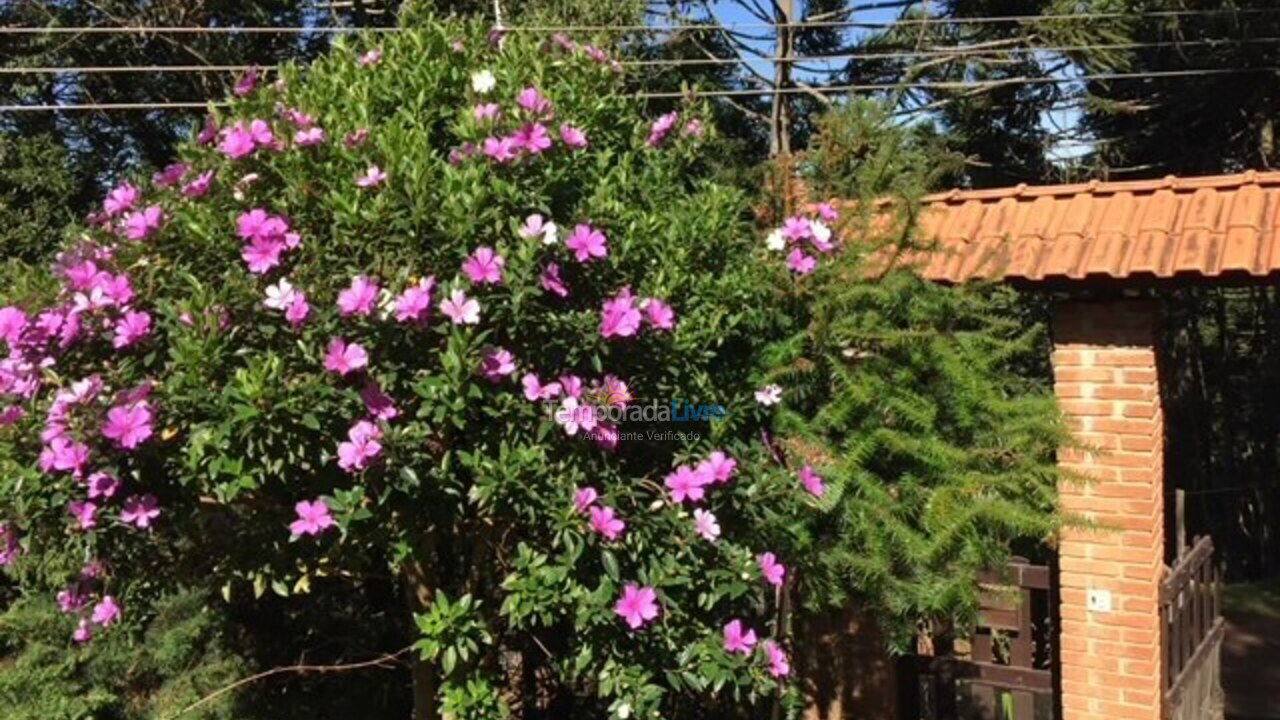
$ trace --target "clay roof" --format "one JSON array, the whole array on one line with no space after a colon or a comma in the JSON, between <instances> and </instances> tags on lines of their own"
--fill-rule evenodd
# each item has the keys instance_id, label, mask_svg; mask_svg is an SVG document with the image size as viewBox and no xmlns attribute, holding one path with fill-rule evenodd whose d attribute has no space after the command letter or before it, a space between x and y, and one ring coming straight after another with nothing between
<instances>
[{"instance_id":1,"label":"clay roof","mask_svg":"<svg viewBox=\"0 0 1280 720\"><path fill-rule=\"evenodd\" d=\"M1090 183L1050 186L1029 186L967 191L958 190L927 196L916 236L921 246L931 250L895 254L893 263L912 265L928 279L958 283L977 278L1001 281L1070 283L1110 279L1237 276L1258 277L1280 273L1280 172L1249 172L1243 174L1199 177L1169 177L1158 180Z\"/></svg>"}]
</instances>

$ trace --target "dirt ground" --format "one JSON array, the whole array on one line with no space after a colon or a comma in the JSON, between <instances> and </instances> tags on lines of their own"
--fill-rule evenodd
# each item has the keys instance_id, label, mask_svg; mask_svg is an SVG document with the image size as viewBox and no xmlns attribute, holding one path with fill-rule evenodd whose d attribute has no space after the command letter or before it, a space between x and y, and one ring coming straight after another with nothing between
<instances>
[{"instance_id":1,"label":"dirt ground","mask_svg":"<svg viewBox=\"0 0 1280 720\"><path fill-rule=\"evenodd\" d=\"M1225 698L1225 709L1228 720L1280 720L1280 585L1267 588L1229 589L1224 598L1225 634L1222 652L1222 679Z\"/></svg>"}]
</instances>

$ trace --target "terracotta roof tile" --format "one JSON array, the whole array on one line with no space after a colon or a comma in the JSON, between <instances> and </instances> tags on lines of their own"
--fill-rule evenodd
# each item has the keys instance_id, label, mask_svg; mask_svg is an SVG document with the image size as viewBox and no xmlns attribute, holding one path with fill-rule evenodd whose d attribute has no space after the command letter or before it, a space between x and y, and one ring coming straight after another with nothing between
<instances>
[{"instance_id":1,"label":"terracotta roof tile","mask_svg":"<svg viewBox=\"0 0 1280 720\"><path fill-rule=\"evenodd\" d=\"M1025 186L969 191L955 190L926 197L916 236L928 251L900 253L893 262L913 266L928 278L945 282L962 282L972 279L1072 282L1101 278L1243 275L1262 276L1280 272L1280 172L1249 172L1231 175L1120 182L1097 182L1051 186ZM882 266L889 258L887 250L873 263Z\"/></svg>"}]
</instances>

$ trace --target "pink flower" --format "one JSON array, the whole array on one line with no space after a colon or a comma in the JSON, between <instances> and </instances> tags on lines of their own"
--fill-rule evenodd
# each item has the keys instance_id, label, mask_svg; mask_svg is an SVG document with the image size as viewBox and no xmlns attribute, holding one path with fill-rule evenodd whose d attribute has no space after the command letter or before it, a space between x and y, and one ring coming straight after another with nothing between
<instances>
[{"instance_id":1,"label":"pink flower","mask_svg":"<svg viewBox=\"0 0 1280 720\"><path fill-rule=\"evenodd\" d=\"M321 127L316 126L297 131L294 136L294 143L300 147L309 147L321 144L328 138L325 132Z\"/></svg>"},{"instance_id":2,"label":"pink flower","mask_svg":"<svg viewBox=\"0 0 1280 720\"><path fill-rule=\"evenodd\" d=\"M340 292L337 301L341 316L360 315L368 315L372 313L376 304L380 289L376 281L371 280L366 276L360 275L353 278L349 288Z\"/></svg>"},{"instance_id":3,"label":"pink flower","mask_svg":"<svg viewBox=\"0 0 1280 720\"><path fill-rule=\"evenodd\" d=\"M231 127L221 131L222 137L218 147L222 153L233 159L241 159L253 153L257 148L253 134L241 121L236 123Z\"/></svg>"},{"instance_id":4,"label":"pink flower","mask_svg":"<svg viewBox=\"0 0 1280 720\"><path fill-rule=\"evenodd\" d=\"M827 202L823 202L816 206L817 213L824 222L831 223L836 222L840 217L839 212L835 209L833 205Z\"/></svg>"},{"instance_id":5,"label":"pink flower","mask_svg":"<svg viewBox=\"0 0 1280 720\"><path fill-rule=\"evenodd\" d=\"M500 108L498 104L494 103L480 103L473 106L473 116L477 122L490 121L497 120L500 115Z\"/></svg>"},{"instance_id":6,"label":"pink flower","mask_svg":"<svg viewBox=\"0 0 1280 720\"><path fill-rule=\"evenodd\" d=\"M682 134L687 137L701 138L705 132L703 126L700 120L696 118L694 118L687 121L682 131Z\"/></svg>"},{"instance_id":7,"label":"pink flower","mask_svg":"<svg viewBox=\"0 0 1280 720\"><path fill-rule=\"evenodd\" d=\"M585 514L595 503L599 497L598 491L591 487L578 488L574 495L573 503L575 511L581 514Z\"/></svg>"},{"instance_id":8,"label":"pink flower","mask_svg":"<svg viewBox=\"0 0 1280 720\"><path fill-rule=\"evenodd\" d=\"M140 529L150 529L154 519L161 513L156 496L150 494L140 496L134 495L125 500L121 514L121 520L127 524L131 524Z\"/></svg>"},{"instance_id":9,"label":"pink flower","mask_svg":"<svg viewBox=\"0 0 1280 720\"><path fill-rule=\"evenodd\" d=\"M784 579L786 570L784 565L778 562L773 552L765 552L758 557L758 562L764 578L770 584L776 586L781 586Z\"/></svg>"},{"instance_id":10,"label":"pink flower","mask_svg":"<svg viewBox=\"0 0 1280 720\"><path fill-rule=\"evenodd\" d=\"M366 350L358 343L347 343L344 338L335 337L329 343L324 361L325 370L344 376L362 369L368 365L368 356Z\"/></svg>"},{"instance_id":11,"label":"pink flower","mask_svg":"<svg viewBox=\"0 0 1280 720\"><path fill-rule=\"evenodd\" d=\"M127 238L133 240L144 240L162 228L165 221L165 216L161 207L157 205L152 205L143 210L131 213L124 218L124 233Z\"/></svg>"},{"instance_id":12,"label":"pink flower","mask_svg":"<svg viewBox=\"0 0 1280 720\"><path fill-rule=\"evenodd\" d=\"M632 630L636 630L656 618L659 612L656 591L652 586L639 586L633 583L625 585L622 595L616 603L614 609L616 614L622 617L627 624Z\"/></svg>"},{"instance_id":13,"label":"pink flower","mask_svg":"<svg viewBox=\"0 0 1280 720\"><path fill-rule=\"evenodd\" d=\"M783 234L790 241L797 241L802 240L811 236L811 225L808 219L801 216L791 216L784 219Z\"/></svg>"},{"instance_id":14,"label":"pink flower","mask_svg":"<svg viewBox=\"0 0 1280 720\"><path fill-rule=\"evenodd\" d=\"M674 328L675 322L675 314L673 309L662 300L655 298L648 298L640 304L644 311L645 319L649 326L657 330L670 330Z\"/></svg>"},{"instance_id":15,"label":"pink flower","mask_svg":"<svg viewBox=\"0 0 1280 720\"><path fill-rule=\"evenodd\" d=\"M639 329L642 319L641 313L635 306L634 298L628 289L624 288L613 298L605 302L602 308L600 327L600 335L605 338L634 336Z\"/></svg>"},{"instance_id":16,"label":"pink flower","mask_svg":"<svg viewBox=\"0 0 1280 720\"><path fill-rule=\"evenodd\" d=\"M589 144L586 136L584 132L578 128L568 123L563 123L559 130L562 141L567 146L574 149L582 149L587 148Z\"/></svg>"},{"instance_id":17,"label":"pink flower","mask_svg":"<svg viewBox=\"0 0 1280 720\"><path fill-rule=\"evenodd\" d=\"M730 653L738 653L744 655L749 655L757 642L757 638L753 629L745 629L740 619L734 619L725 625L723 630L725 650Z\"/></svg>"},{"instance_id":18,"label":"pink flower","mask_svg":"<svg viewBox=\"0 0 1280 720\"><path fill-rule=\"evenodd\" d=\"M558 381L566 395L576 398L581 398L583 382L577 375L569 375L563 375L558 378Z\"/></svg>"},{"instance_id":19,"label":"pink flower","mask_svg":"<svg viewBox=\"0 0 1280 720\"><path fill-rule=\"evenodd\" d=\"M440 310L451 319L452 323L456 325L467 324L477 324L479 320L480 306L476 300L468 298L462 290L458 289L453 291L450 297L442 301L440 305Z\"/></svg>"},{"instance_id":20,"label":"pink flower","mask_svg":"<svg viewBox=\"0 0 1280 720\"><path fill-rule=\"evenodd\" d=\"M121 609L112 596L106 595L94 607L91 614L91 618L92 622L103 627L108 627L119 621L121 614Z\"/></svg>"},{"instance_id":21,"label":"pink flower","mask_svg":"<svg viewBox=\"0 0 1280 720\"><path fill-rule=\"evenodd\" d=\"M90 475L87 481L89 498L94 499L99 497L106 498L112 497L119 489L121 485L120 481L114 476L108 473L102 472L98 472Z\"/></svg>"},{"instance_id":22,"label":"pink flower","mask_svg":"<svg viewBox=\"0 0 1280 720\"><path fill-rule=\"evenodd\" d=\"M560 266L556 263L549 263L543 270L539 277L540 286L545 290L556 295L563 298L568 296L569 292L560 275Z\"/></svg>"},{"instance_id":23,"label":"pink flower","mask_svg":"<svg viewBox=\"0 0 1280 720\"><path fill-rule=\"evenodd\" d=\"M92 640L92 628L86 618L80 618L77 626L72 635L72 639L75 644L80 645L86 644Z\"/></svg>"},{"instance_id":24,"label":"pink flower","mask_svg":"<svg viewBox=\"0 0 1280 720\"><path fill-rule=\"evenodd\" d=\"M239 97L244 97L250 94L256 87L259 75L259 68L256 66L250 66L245 73L241 75L233 89L233 93Z\"/></svg>"},{"instance_id":25,"label":"pink flower","mask_svg":"<svg viewBox=\"0 0 1280 720\"><path fill-rule=\"evenodd\" d=\"M347 442L340 443L338 449L338 458L340 468L349 473L365 469L381 452L382 448L380 441L383 433L377 426L366 420L360 420L349 429Z\"/></svg>"},{"instance_id":26,"label":"pink flower","mask_svg":"<svg viewBox=\"0 0 1280 720\"><path fill-rule=\"evenodd\" d=\"M0 427L10 426L16 423L24 417L26 413L24 409L17 405L9 405L0 410Z\"/></svg>"},{"instance_id":27,"label":"pink flower","mask_svg":"<svg viewBox=\"0 0 1280 720\"><path fill-rule=\"evenodd\" d=\"M0 339L11 345L16 344L21 338L23 332L30 323L30 318L21 308L14 306L6 306L0 309ZM88 264L92 267L92 263Z\"/></svg>"},{"instance_id":28,"label":"pink flower","mask_svg":"<svg viewBox=\"0 0 1280 720\"><path fill-rule=\"evenodd\" d=\"M471 281L478 284L501 284L505 262L502 256L495 253L492 248L485 246L480 246L462 263L462 269Z\"/></svg>"},{"instance_id":29,"label":"pink flower","mask_svg":"<svg viewBox=\"0 0 1280 720\"><path fill-rule=\"evenodd\" d=\"M713 452L698 466L711 474L714 482L719 483L727 483L732 477L736 471L737 461L718 450Z\"/></svg>"},{"instance_id":30,"label":"pink flower","mask_svg":"<svg viewBox=\"0 0 1280 720\"><path fill-rule=\"evenodd\" d=\"M705 496L705 488L714 482L714 477L704 468L692 468L686 465L681 465L665 478L664 485L670 490L670 498L673 503L680 503L686 501L697 503L703 500Z\"/></svg>"},{"instance_id":31,"label":"pink flower","mask_svg":"<svg viewBox=\"0 0 1280 720\"><path fill-rule=\"evenodd\" d=\"M620 439L620 435L615 425L601 419L594 430L589 433L589 437L595 442L597 446L607 451L611 451L615 450Z\"/></svg>"},{"instance_id":32,"label":"pink flower","mask_svg":"<svg viewBox=\"0 0 1280 720\"><path fill-rule=\"evenodd\" d=\"M113 347L117 349L127 348L148 335L151 330L152 321L150 315L145 312L135 312L131 311L124 314L114 327Z\"/></svg>"},{"instance_id":33,"label":"pink flower","mask_svg":"<svg viewBox=\"0 0 1280 720\"><path fill-rule=\"evenodd\" d=\"M169 187L176 184L181 181L189 169L189 165L182 163L175 163L167 166L162 170L153 174L152 179L153 184L159 187Z\"/></svg>"},{"instance_id":34,"label":"pink flower","mask_svg":"<svg viewBox=\"0 0 1280 720\"><path fill-rule=\"evenodd\" d=\"M419 281L419 283L406 289L395 301L395 314L397 321L402 322L422 323L427 319L432 301L432 295L436 284L433 275Z\"/></svg>"},{"instance_id":35,"label":"pink flower","mask_svg":"<svg viewBox=\"0 0 1280 720\"><path fill-rule=\"evenodd\" d=\"M771 676L775 678L784 677L790 674L790 667L789 660L786 653L782 648L772 641L764 641L763 646L770 664L769 672Z\"/></svg>"},{"instance_id":36,"label":"pink flower","mask_svg":"<svg viewBox=\"0 0 1280 720\"><path fill-rule=\"evenodd\" d=\"M95 528L97 523L96 515L98 508L96 503L89 501L83 501L73 500L68 503L68 512L75 518L78 528L82 530L89 530Z\"/></svg>"},{"instance_id":37,"label":"pink flower","mask_svg":"<svg viewBox=\"0 0 1280 720\"><path fill-rule=\"evenodd\" d=\"M153 414L149 404L145 401L123 406L115 406L108 411L102 433L106 438L114 440L121 449L133 450L152 436L153 430L152 424Z\"/></svg>"},{"instance_id":38,"label":"pink flower","mask_svg":"<svg viewBox=\"0 0 1280 720\"><path fill-rule=\"evenodd\" d=\"M615 517L615 511L608 507L593 506L588 509L591 528L596 532L604 536L606 540L613 541L618 539L625 530L625 522Z\"/></svg>"},{"instance_id":39,"label":"pink flower","mask_svg":"<svg viewBox=\"0 0 1280 720\"><path fill-rule=\"evenodd\" d=\"M606 257L608 253L606 236L599 230L588 224L578 224L571 235L566 239L565 246L574 251L576 260L580 262L588 262L593 259Z\"/></svg>"},{"instance_id":40,"label":"pink flower","mask_svg":"<svg viewBox=\"0 0 1280 720\"><path fill-rule=\"evenodd\" d=\"M379 64L383 56L381 49L372 49L360 56L359 62L362 67L371 67Z\"/></svg>"},{"instance_id":41,"label":"pink flower","mask_svg":"<svg viewBox=\"0 0 1280 720\"><path fill-rule=\"evenodd\" d=\"M799 478L806 491L818 498L825 496L826 490L823 479L811 466L806 464L801 470L799 474Z\"/></svg>"},{"instance_id":42,"label":"pink flower","mask_svg":"<svg viewBox=\"0 0 1280 720\"><path fill-rule=\"evenodd\" d=\"M711 541L715 541L719 536L721 532L720 526L716 517L712 512L701 509L695 509L693 514L694 518L695 531L706 540Z\"/></svg>"},{"instance_id":43,"label":"pink flower","mask_svg":"<svg viewBox=\"0 0 1280 720\"><path fill-rule=\"evenodd\" d=\"M5 567L13 565L21 554L22 550L17 530L14 526L6 522L0 522L0 567Z\"/></svg>"},{"instance_id":44,"label":"pink flower","mask_svg":"<svg viewBox=\"0 0 1280 720\"><path fill-rule=\"evenodd\" d=\"M50 439L49 443L41 455L41 467L49 470L63 472L70 472L79 477L88 463L90 455L89 448L84 444L76 442L64 436L59 436Z\"/></svg>"},{"instance_id":45,"label":"pink flower","mask_svg":"<svg viewBox=\"0 0 1280 720\"><path fill-rule=\"evenodd\" d=\"M549 99L541 95L539 91L533 87L526 87L517 96L516 101L519 106L525 110L536 115L545 115L550 112L552 104Z\"/></svg>"},{"instance_id":46,"label":"pink flower","mask_svg":"<svg viewBox=\"0 0 1280 720\"><path fill-rule=\"evenodd\" d=\"M103 212L106 217L115 217L133 209L141 196L140 190L129 182L125 182L109 191L103 202Z\"/></svg>"},{"instance_id":47,"label":"pink flower","mask_svg":"<svg viewBox=\"0 0 1280 720\"><path fill-rule=\"evenodd\" d=\"M515 371L515 358L510 352L500 347L486 349L482 359L480 372L482 376L491 382L497 383Z\"/></svg>"},{"instance_id":48,"label":"pink flower","mask_svg":"<svg viewBox=\"0 0 1280 720\"><path fill-rule=\"evenodd\" d=\"M548 129L540 123L528 123L521 127L514 136L514 142L525 151L531 154L538 154L550 148L552 143Z\"/></svg>"},{"instance_id":49,"label":"pink flower","mask_svg":"<svg viewBox=\"0 0 1280 720\"><path fill-rule=\"evenodd\" d=\"M295 328L301 327L310 315L310 306L304 293L299 291L291 304L286 308L285 317L291 326Z\"/></svg>"},{"instance_id":50,"label":"pink flower","mask_svg":"<svg viewBox=\"0 0 1280 720\"><path fill-rule=\"evenodd\" d=\"M646 143L649 147L657 147L662 144L678 122L679 116L677 112L670 112L659 117L652 123Z\"/></svg>"},{"instance_id":51,"label":"pink flower","mask_svg":"<svg viewBox=\"0 0 1280 720\"><path fill-rule=\"evenodd\" d=\"M813 272L816 267L817 262L815 258L804 253L798 248L793 248L786 258L787 267L794 272L800 275L807 275Z\"/></svg>"},{"instance_id":52,"label":"pink flower","mask_svg":"<svg viewBox=\"0 0 1280 720\"><path fill-rule=\"evenodd\" d=\"M561 385L557 382L550 382L543 385L535 373L528 373L522 377L521 382L524 389L524 394L527 399L531 401L549 400L558 396L561 392Z\"/></svg>"},{"instance_id":53,"label":"pink flower","mask_svg":"<svg viewBox=\"0 0 1280 720\"><path fill-rule=\"evenodd\" d=\"M256 236L250 243L243 248L241 255L251 273L256 274L264 274L279 264L281 255L285 249L284 241Z\"/></svg>"},{"instance_id":54,"label":"pink flower","mask_svg":"<svg viewBox=\"0 0 1280 720\"><path fill-rule=\"evenodd\" d=\"M295 511L298 519L292 522L289 527L293 538L305 535L317 536L335 525L328 506L323 499L318 498L313 501L302 500L295 504Z\"/></svg>"},{"instance_id":55,"label":"pink flower","mask_svg":"<svg viewBox=\"0 0 1280 720\"><path fill-rule=\"evenodd\" d=\"M357 186L364 188L369 188L376 187L384 183L387 178L387 174L374 164L368 168L363 175L358 177L356 181Z\"/></svg>"},{"instance_id":56,"label":"pink flower","mask_svg":"<svg viewBox=\"0 0 1280 720\"><path fill-rule=\"evenodd\" d=\"M379 384L374 379L369 379L361 389L360 396L365 405L367 411L373 418L386 421L392 420L400 414L391 397L383 391Z\"/></svg>"},{"instance_id":57,"label":"pink flower","mask_svg":"<svg viewBox=\"0 0 1280 720\"><path fill-rule=\"evenodd\" d=\"M219 130L216 120L213 115L207 115L204 123L196 138L197 143L202 146L209 144L217 137Z\"/></svg>"},{"instance_id":58,"label":"pink flower","mask_svg":"<svg viewBox=\"0 0 1280 720\"><path fill-rule=\"evenodd\" d=\"M211 170L200 174L195 179L183 186L181 191L184 196L190 198L198 198L207 194L211 186L215 171Z\"/></svg>"},{"instance_id":59,"label":"pink flower","mask_svg":"<svg viewBox=\"0 0 1280 720\"><path fill-rule=\"evenodd\" d=\"M296 108L285 108L282 113L285 118L299 129L307 129L315 125L316 119L314 116L305 113Z\"/></svg>"},{"instance_id":60,"label":"pink flower","mask_svg":"<svg viewBox=\"0 0 1280 720\"><path fill-rule=\"evenodd\" d=\"M757 402L761 405L766 406L770 406L778 404L781 400L783 389L775 383L764 387L756 391L754 395Z\"/></svg>"},{"instance_id":61,"label":"pink flower","mask_svg":"<svg viewBox=\"0 0 1280 720\"><path fill-rule=\"evenodd\" d=\"M270 124L266 120L257 119L250 121L249 131L256 146L274 149L283 149L276 139Z\"/></svg>"},{"instance_id":62,"label":"pink flower","mask_svg":"<svg viewBox=\"0 0 1280 720\"><path fill-rule=\"evenodd\" d=\"M597 388L593 388L594 394L600 404L625 408L630 402L634 400L634 396L630 393L628 384L624 381L611 374L606 374Z\"/></svg>"},{"instance_id":63,"label":"pink flower","mask_svg":"<svg viewBox=\"0 0 1280 720\"><path fill-rule=\"evenodd\" d=\"M573 436L581 429L589 432L595 428L598 423L594 406L580 404L577 397L572 396L564 398L560 407L556 412L555 419L565 430L566 434Z\"/></svg>"},{"instance_id":64,"label":"pink flower","mask_svg":"<svg viewBox=\"0 0 1280 720\"><path fill-rule=\"evenodd\" d=\"M516 158L520 143L513 137L505 137L501 138L490 136L484 140L482 150L484 154L500 164L507 164Z\"/></svg>"},{"instance_id":65,"label":"pink flower","mask_svg":"<svg viewBox=\"0 0 1280 720\"><path fill-rule=\"evenodd\" d=\"M345 136L343 142L345 147L349 149L353 149L364 143L370 133L369 128L361 128Z\"/></svg>"}]
</instances>

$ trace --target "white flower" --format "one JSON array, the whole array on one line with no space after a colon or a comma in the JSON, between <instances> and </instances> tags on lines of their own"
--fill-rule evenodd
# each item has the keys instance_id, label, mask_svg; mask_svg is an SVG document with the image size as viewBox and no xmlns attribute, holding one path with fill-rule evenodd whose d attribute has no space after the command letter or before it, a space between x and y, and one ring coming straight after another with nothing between
<instances>
[{"instance_id":1,"label":"white flower","mask_svg":"<svg viewBox=\"0 0 1280 720\"><path fill-rule=\"evenodd\" d=\"M783 251L786 246L786 242L783 236L781 229L774 229L767 237L765 242L768 249L772 251L779 252Z\"/></svg>"},{"instance_id":2,"label":"white flower","mask_svg":"<svg viewBox=\"0 0 1280 720\"><path fill-rule=\"evenodd\" d=\"M297 295L295 288L291 285L287 279L282 278L277 283L266 288L266 298L263 303L267 308L284 311L295 302Z\"/></svg>"},{"instance_id":3,"label":"white flower","mask_svg":"<svg viewBox=\"0 0 1280 720\"><path fill-rule=\"evenodd\" d=\"M771 406L780 402L782 393L782 388L775 384L771 384L755 392L755 398L760 405Z\"/></svg>"},{"instance_id":4,"label":"white flower","mask_svg":"<svg viewBox=\"0 0 1280 720\"><path fill-rule=\"evenodd\" d=\"M483 94L488 93L494 89L496 85L496 79L492 72L486 70L474 72L471 76L471 84L473 91Z\"/></svg>"},{"instance_id":5,"label":"white flower","mask_svg":"<svg viewBox=\"0 0 1280 720\"><path fill-rule=\"evenodd\" d=\"M558 241L558 228L554 222L546 222L542 229L543 236L542 243L545 245L555 245Z\"/></svg>"},{"instance_id":6,"label":"white flower","mask_svg":"<svg viewBox=\"0 0 1280 720\"><path fill-rule=\"evenodd\" d=\"M825 244L830 240L832 233L832 229L820 220L814 220L810 222L810 231L818 244Z\"/></svg>"},{"instance_id":7,"label":"white flower","mask_svg":"<svg viewBox=\"0 0 1280 720\"><path fill-rule=\"evenodd\" d=\"M697 509L693 512L696 532L706 540L714 542L721 532L721 529L717 519L713 513L702 509Z\"/></svg>"}]
</instances>

